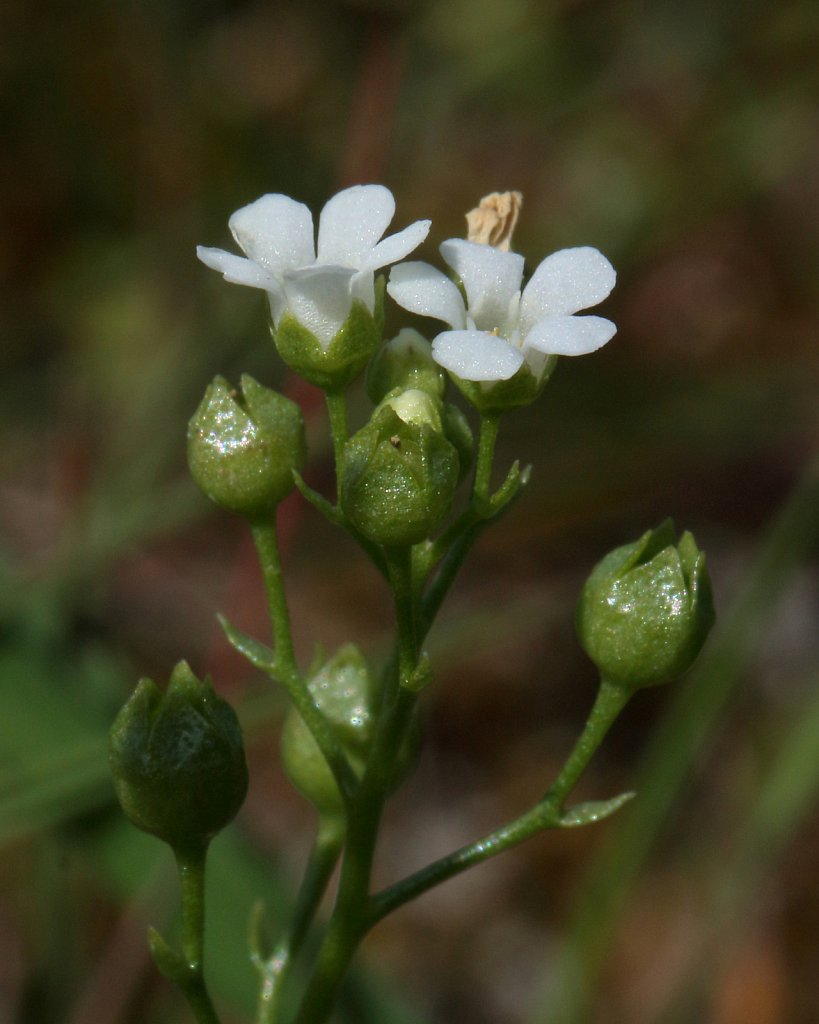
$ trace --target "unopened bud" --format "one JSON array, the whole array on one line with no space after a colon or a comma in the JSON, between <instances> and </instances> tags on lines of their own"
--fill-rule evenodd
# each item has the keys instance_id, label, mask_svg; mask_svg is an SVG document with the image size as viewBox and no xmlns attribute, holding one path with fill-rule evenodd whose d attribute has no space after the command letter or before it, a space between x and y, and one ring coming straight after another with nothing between
<instances>
[{"instance_id":1,"label":"unopened bud","mask_svg":"<svg viewBox=\"0 0 819 1024\"><path fill-rule=\"evenodd\" d=\"M237 717L228 703L215 694L209 680L199 681L184 660L175 667L167 689L163 694L150 679L143 679L120 711L111 729L109 758L117 796L127 817L139 828L159 837L178 851L207 841L234 818L246 796L248 777L242 737Z\"/></svg>"},{"instance_id":2,"label":"unopened bud","mask_svg":"<svg viewBox=\"0 0 819 1024\"><path fill-rule=\"evenodd\" d=\"M423 391L412 389L389 398L376 409L370 422L349 440L344 451L341 479L341 504L351 523L370 541L385 546L403 546L418 543L437 529L449 512L458 480L459 460L456 450L444 434L436 401Z\"/></svg>"},{"instance_id":3,"label":"unopened bud","mask_svg":"<svg viewBox=\"0 0 819 1024\"><path fill-rule=\"evenodd\" d=\"M577 631L583 647L604 678L630 688L664 683L682 675L690 666L702 647L715 619L711 587L703 553L699 551L692 535L686 531L676 543L672 523L666 520L658 529L647 531L637 542L615 549L594 568L582 591L577 610Z\"/></svg>"},{"instance_id":4,"label":"unopened bud","mask_svg":"<svg viewBox=\"0 0 819 1024\"><path fill-rule=\"evenodd\" d=\"M300 470L305 460L305 446L303 416L297 405L277 392L262 386L249 376L243 375L241 394L233 391L222 377L216 377L209 387L188 427L188 459L192 476L205 494L223 508L251 517L268 513L294 488L293 469Z\"/></svg>"}]
</instances>

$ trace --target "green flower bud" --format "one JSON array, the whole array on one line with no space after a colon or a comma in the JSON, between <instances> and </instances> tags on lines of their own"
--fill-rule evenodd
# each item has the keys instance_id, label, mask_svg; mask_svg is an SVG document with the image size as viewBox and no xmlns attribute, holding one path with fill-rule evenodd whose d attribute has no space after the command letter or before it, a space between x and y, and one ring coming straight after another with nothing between
<instances>
[{"instance_id":1,"label":"green flower bud","mask_svg":"<svg viewBox=\"0 0 819 1024\"><path fill-rule=\"evenodd\" d=\"M349 644L343 647L313 675L307 684L313 699L336 733L354 771L361 776L373 737L375 723L374 712L377 696L376 685L365 660L355 645ZM281 756L286 773L297 788L325 815L339 815L343 813L343 801L332 774L317 744L296 708L291 708L285 718L281 739ZM396 768L394 786L401 782L412 760L418 743L418 731L415 727L402 749Z\"/></svg>"},{"instance_id":2,"label":"green flower bud","mask_svg":"<svg viewBox=\"0 0 819 1024\"><path fill-rule=\"evenodd\" d=\"M646 532L637 542L614 549L594 568L582 591L577 610L577 629L581 644L604 678L629 688L653 685L672 680L685 672L698 654L715 620L711 587L705 564L705 555L697 549L693 536L687 532L675 543L672 523L669 519L656 529Z\"/></svg>"},{"instance_id":3,"label":"green flower bud","mask_svg":"<svg viewBox=\"0 0 819 1024\"><path fill-rule=\"evenodd\" d=\"M384 277L375 280L375 299L372 313L362 301L353 301L349 314L338 332L327 344L322 341L292 313L286 313L272 331L276 347L283 361L302 377L324 390L342 390L364 369L381 342L383 329Z\"/></svg>"},{"instance_id":4,"label":"green flower bud","mask_svg":"<svg viewBox=\"0 0 819 1024\"><path fill-rule=\"evenodd\" d=\"M341 505L352 524L371 542L387 546L410 545L422 541L440 525L449 512L458 480L459 460L457 451L444 435L437 402L423 391L412 389L387 399L376 409L370 422L350 439L345 447L341 473Z\"/></svg>"},{"instance_id":5,"label":"green flower bud","mask_svg":"<svg viewBox=\"0 0 819 1024\"><path fill-rule=\"evenodd\" d=\"M304 424L301 411L297 405L278 393L261 385L248 375L241 378L242 394L236 394L222 377L217 376L208 388L188 427L188 462L194 480L208 497L223 508L252 518L269 512L294 488L293 471L303 467L305 456Z\"/></svg>"},{"instance_id":6,"label":"green flower bud","mask_svg":"<svg viewBox=\"0 0 819 1024\"><path fill-rule=\"evenodd\" d=\"M117 716L110 733L109 759L117 796L127 817L139 828L159 837L177 850L205 843L234 818L246 796L248 780L242 737L237 717L228 703L214 693L209 680L198 681L184 660L175 667L164 695L150 679L142 679Z\"/></svg>"},{"instance_id":7,"label":"green flower bud","mask_svg":"<svg viewBox=\"0 0 819 1024\"><path fill-rule=\"evenodd\" d=\"M401 390L418 389L426 392L436 398L443 399L446 385L446 372L433 361L431 345L420 333L411 328L404 328L378 351L370 363L367 372L367 393L373 402L377 403L397 388Z\"/></svg>"}]
</instances>

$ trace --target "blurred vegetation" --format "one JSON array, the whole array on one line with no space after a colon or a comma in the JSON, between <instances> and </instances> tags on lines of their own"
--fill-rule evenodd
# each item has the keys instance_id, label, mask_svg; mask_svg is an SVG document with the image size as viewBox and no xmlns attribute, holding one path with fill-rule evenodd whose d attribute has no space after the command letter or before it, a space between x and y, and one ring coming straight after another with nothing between
<instances>
[{"instance_id":1,"label":"blurred vegetation","mask_svg":"<svg viewBox=\"0 0 819 1024\"><path fill-rule=\"evenodd\" d=\"M194 244L226 245L228 214L265 191L285 192L317 208L342 185L383 180L397 195L397 226L431 215L433 245L463 230L463 213L489 190L519 188L526 199L516 244L532 265L562 245L596 244L619 268L618 288L603 312L619 324L617 340L595 358L563 361L543 400L503 424L501 455L534 463L533 486L500 528L485 536L432 641L441 671L428 700L427 753L390 815L379 870L390 879L515 814L545 788L588 709L595 680L572 638L572 604L584 575L603 552L672 513L709 553L722 622L699 666L682 686L640 695L615 730L581 789L593 797L637 787L634 804L600 828L547 836L432 893L376 930L338 1020L398 1024L517 1021L533 1024L805 1024L819 1020L819 898L814 880L819 778L816 394L819 348L819 6L807 0L715 4L674 0L355 0L7 2L0 19L4 159L0 176L3 371L0 527L0 1019L27 1024L177 1023L186 1013L146 956L145 923L173 924L177 894L166 850L128 826L115 808L104 755L107 725L140 674L163 680L182 655L237 702L252 737L252 792L238 826L214 848L211 975L228 1022L247 1020L254 981L243 951L250 904L261 894L272 924L286 904L313 822L278 770L275 735L281 704L228 649L213 620L220 609L245 630L265 635L263 594L242 525L211 510L185 476L184 425L212 374L249 372L307 405L316 486L330 484L321 403L304 384L284 376L269 344L262 298L225 285L193 259ZM283 508L293 608L302 654L352 638L381 651L388 623L377 579L295 498ZM367 407L354 395L356 423Z\"/></svg>"}]
</instances>

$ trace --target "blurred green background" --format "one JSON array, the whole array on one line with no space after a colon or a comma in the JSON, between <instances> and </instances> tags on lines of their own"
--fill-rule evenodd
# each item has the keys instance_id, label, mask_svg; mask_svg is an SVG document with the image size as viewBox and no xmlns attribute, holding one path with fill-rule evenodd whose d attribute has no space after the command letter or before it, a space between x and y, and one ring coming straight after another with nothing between
<instances>
[{"instance_id":1,"label":"blurred green background","mask_svg":"<svg viewBox=\"0 0 819 1024\"><path fill-rule=\"evenodd\" d=\"M427 744L416 777L394 801L379 861L379 878L388 881L517 814L541 793L561 763L592 699L595 680L572 635L572 605L584 575L603 553L672 513L709 553L721 622L699 664L683 684L638 695L578 791L593 798L636 787L639 799L604 826L543 836L406 907L372 934L337 1019L358 1024L698 1024L805 1024L819 1020L819 891L816 883L819 777L819 486L815 469L819 317L819 6L811 0L720 2L669 0L299 0L295 2L9 0L0 16L3 146L0 180L3 365L0 527L0 1020L25 1024L182 1024L187 1012L147 958L146 921L173 932L177 893L167 851L121 821L107 776L104 736L115 711L141 674L163 680L183 655L240 706L251 740L252 792L237 825L214 844L209 972L227 1024L249 1020L254 981L244 953L247 913L261 894L273 926L287 904L314 822L278 769L276 730L282 704L228 648L213 619L219 609L245 630L265 637L263 591L243 525L212 510L185 476L184 427L210 377L247 371L305 403L310 421L313 485L333 486L321 401L276 362L259 293L226 286L193 258L195 243L229 247L228 214L264 192L286 192L316 209L345 184L382 180L397 196L396 228L431 215L434 229L420 256L437 262L435 244L464 230L463 214L489 191L520 188L526 201L515 244L532 266L560 246L595 244L619 269L618 288L600 312L619 323L617 339L594 358L563 361L540 403L506 418L499 456L535 464L530 492L479 546L431 640L438 681L426 698ZM282 508L286 561L300 653L354 639L378 656L390 624L383 589L352 547L294 498ZM353 392L353 423L366 417L366 400Z\"/></svg>"}]
</instances>

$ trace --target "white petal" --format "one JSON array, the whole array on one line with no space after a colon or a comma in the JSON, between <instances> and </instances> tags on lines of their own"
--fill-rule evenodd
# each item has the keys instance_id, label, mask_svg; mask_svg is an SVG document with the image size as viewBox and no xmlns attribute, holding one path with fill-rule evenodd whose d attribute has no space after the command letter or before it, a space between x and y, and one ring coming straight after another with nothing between
<instances>
[{"instance_id":1,"label":"white petal","mask_svg":"<svg viewBox=\"0 0 819 1024\"><path fill-rule=\"evenodd\" d=\"M282 277L286 299L286 310L291 313L324 344L328 345L348 317L352 305L351 278L357 273L351 268L335 266L319 266L288 272Z\"/></svg>"},{"instance_id":2,"label":"white petal","mask_svg":"<svg viewBox=\"0 0 819 1024\"><path fill-rule=\"evenodd\" d=\"M411 312L441 320L457 330L466 327L466 315L463 299L458 288L445 274L428 264L412 261L393 267L386 290L396 303Z\"/></svg>"},{"instance_id":3,"label":"white petal","mask_svg":"<svg viewBox=\"0 0 819 1024\"><path fill-rule=\"evenodd\" d=\"M548 318L535 325L525 339L524 347L536 349L540 353L572 356L588 354L602 347L613 337L617 329L615 324L608 320L597 316L563 316Z\"/></svg>"},{"instance_id":4,"label":"white petal","mask_svg":"<svg viewBox=\"0 0 819 1024\"><path fill-rule=\"evenodd\" d=\"M516 253L500 251L489 246L458 239L450 239L441 244L440 250L444 258L460 278L466 291L468 312L478 326L489 331L497 329L506 335L517 324L508 324L510 305L520 289L524 265L524 258Z\"/></svg>"},{"instance_id":5,"label":"white petal","mask_svg":"<svg viewBox=\"0 0 819 1024\"><path fill-rule=\"evenodd\" d=\"M465 380L476 381L497 381L509 379L520 367L524 360L521 352L501 337L484 331L462 330L443 332L434 339L432 345L433 357L438 364Z\"/></svg>"},{"instance_id":6,"label":"white petal","mask_svg":"<svg viewBox=\"0 0 819 1024\"><path fill-rule=\"evenodd\" d=\"M523 291L521 306L521 323L523 332L527 333L535 323L547 316L565 316L597 304L608 296L615 284L616 274L610 263L597 249L590 247L579 247L559 251L544 259L537 268Z\"/></svg>"},{"instance_id":7,"label":"white petal","mask_svg":"<svg viewBox=\"0 0 819 1024\"><path fill-rule=\"evenodd\" d=\"M375 302L374 281L374 276L372 270L361 270L354 273L350 281L350 293L352 299L358 299L363 302L371 313L374 311Z\"/></svg>"},{"instance_id":8,"label":"white petal","mask_svg":"<svg viewBox=\"0 0 819 1024\"><path fill-rule=\"evenodd\" d=\"M388 237L379 243L368 253L363 256L361 267L374 270L396 262L402 259L420 245L427 236L431 223L430 219L415 222L399 232Z\"/></svg>"},{"instance_id":9,"label":"white petal","mask_svg":"<svg viewBox=\"0 0 819 1024\"><path fill-rule=\"evenodd\" d=\"M226 281L258 288L269 289L276 287L276 283L273 277L264 269L253 261L219 249L197 246L196 253L198 258L207 266L220 272Z\"/></svg>"},{"instance_id":10,"label":"white petal","mask_svg":"<svg viewBox=\"0 0 819 1024\"><path fill-rule=\"evenodd\" d=\"M386 187L379 185L359 185L341 191L328 201L320 214L318 236L318 258L321 263L333 263L358 267L362 265L360 261L375 245L381 237L392 219L395 209L395 204L392 194Z\"/></svg>"},{"instance_id":11,"label":"white petal","mask_svg":"<svg viewBox=\"0 0 819 1024\"><path fill-rule=\"evenodd\" d=\"M314 262L313 226L312 215L305 205L281 194L267 194L250 204L236 211L229 220L229 227L237 243L250 258L272 273L308 265Z\"/></svg>"}]
</instances>

